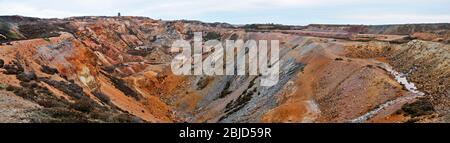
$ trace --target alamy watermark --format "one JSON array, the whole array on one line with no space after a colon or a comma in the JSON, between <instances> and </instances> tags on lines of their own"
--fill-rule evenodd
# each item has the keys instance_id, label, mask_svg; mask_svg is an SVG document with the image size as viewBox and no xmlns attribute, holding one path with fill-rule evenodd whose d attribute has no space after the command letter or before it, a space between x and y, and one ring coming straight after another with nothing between
<instances>
[{"instance_id":1,"label":"alamy watermark","mask_svg":"<svg viewBox=\"0 0 450 143\"><path fill-rule=\"evenodd\" d=\"M277 84L279 80L279 40L257 40L226 40L225 42L217 40L210 40L203 43L202 34L201 32L195 32L194 35L193 48L190 42L185 40L177 40L172 44L171 51L179 54L175 56L171 64L172 72L176 75L206 75L210 76L217 75L260 75L261 79L260 86L272 86ZM202 57L207 54L206 58ZM268 47L270 42L270 50Z\"/></svg>"}]
</instances>

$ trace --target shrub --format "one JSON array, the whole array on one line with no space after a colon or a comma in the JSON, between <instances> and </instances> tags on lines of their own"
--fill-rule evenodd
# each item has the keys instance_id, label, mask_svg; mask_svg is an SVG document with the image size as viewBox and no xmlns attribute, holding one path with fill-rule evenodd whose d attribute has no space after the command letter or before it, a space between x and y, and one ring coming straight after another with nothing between
<instances>
[{"instance_id":1,"label":"shrub","mask_svg":"<svg viewBox=\"0 0 450 143\"><path fill-rule=\"evenodd\" d=\"M127 114L119 114L115 116L113 116L113 119L112 119L114 123L130 123L133 118L129 115Z\"/></svg>"},{"instance_id":2,"label":"shrub","mask_svg":"<svg viewBox=\"0 0 450 143\"><path fill-rule=\"evenodd\" d=\"M432 104L424 99L420 99L414 103L408 104L403 105L401 109L408 115L409 115L412 117L416 117L425 115L429 115L433 113L434 112L434 108L433 108Z\"/></svg>"},{"instance_id":3,"label":"shrub","mask_svg":"<svg viewBox=\"0 0 450 143\"><path fill-rule=\"evenodd\" d=\"M37 78L36 74L33 72L24 72L20 73L15 77L21 81L28 82L29 82L33 80L36 80Z\"/></svg>"},{"instance_id":4,"label":"shrub","mask_svg":"<svg viewBox=\"0 0 450 143\"><path fill-rule=\"evenodd\" d=\"M231 81L227 81L227 83L226 83L224 88L221 93L220 92L219 98L223 98L227 96L229 94L233 92L229 90L231 83Z\"/></svg>"},{"instance_id":5,"label":"shrub","mask_svg":"<svg viewBox=\"0 0 450 143\"><path fill-rule=\"evenodd\" d=\"M47 115L53 118L57 118L56 119L52 119L45 121L40 121L43 122L54 122L73 123L85 123L89 122L88 118L80 112L78 111L65 108L44 108L42 112Z\"/></svg>"},{"instance_id":6,"label":"shrub","mask_svg":"<svg viewBox=\"0 0 450 143\"><path fill-rule=\"evenodd\" d=\"M106 112L102 110L94 110L89 113L90 117L91 118L99 120L106 122L112 122L110 116L111 118L111 114L113 113Z\"/></svg>"},{"instance_id":7,"label":"shrub","mask_svg":"<svg viewBox=\"0 0 450 143\"><path fill-rule=\"evenodd\" d=\"M204 89L209 83L210 79L206 77L201 77L201 79L197 82L197 86L199 90Z\"/></svg>"},{"instance_id":8,"label":"shrub","mask_svg":"<svg viewBox=\"0 0 450 143\"><path fill-rule=\"evenodd\" d=\"M81 98L86 96L84 93L83 88L80 86L74 83L61 81L57 81L43 78L42 81L54 87L68 95L76 99L81 99Z\"/></svg>"},{"instance_id":9,"label":"shrub","mask_svg":"<svg viewBox=\"0 0 450 143\"><path fill-rule=\"evenodd\" d=\"M10 64L3 65L4 70L5 68L4 74L10 75L14 75L24 72L24 68L22 67L18 61L14 61L12 62L14 63Z\"/></svg>"},{"instance_id":10,"label":"shrub","mask_svg":"<svg viewBox=\"0 0 450 143\"><path fill-rule=\"evenodd\" d=\"M64 107L64 104L57 100L49 99L43 99L41 100L37 100L36 102L41 106L46 107L44 108L60 107Z\"/></svg>"},{"instance_id":11,"label":"shrub","mask_svg":"<svg viewBox=\"0 0 450 143\"><path fill-rule=\"evenodd\" d=\"M92 101L91 100L90 98L86 97L82 97L82 98L78 100L74 103L71 106L71 108L76 110L79 111L88 113L92 111L94 107L94 106L96 103Z\"/></svg>"},{"instance_id":12,"label":"shrub","mask_svg":"<svg viewBox=\"0 0 450 143\"><path fill-rule=\"evenodd\" d=\"M220 33L214 32L208 32L205 36L205 38L204 36L205 41L212 40L219 40L221 37Z\"/></svg>"},{"instance_id":13,"label":"shrub","mask_svg":"<svg viewBox=\"0 0 450 143\"><path fill-rule=\"evenodd\" d=\"M11 85L7 87L6 90L9 91L13 92L16 95L21 97L25 99L32 100L33 102L34 97L37 97L37 94L31 89L24 88L12 86Z\"/></svg>"},{"instance_id":14,"label":"shrub","mask_svg":"<svg viewBox=\"0 0 450 143\"><path fill-rule=\"evenodd\" d=\"M42 67L41 65L41 71L47 74L53 75L58 73L58 70L54 68L52 68L48 66L43 65Z\"/></svg>"},{"instance_id":15,"label":"shrub","mask_svg":"<svg viewBox=\"0 0 450 143\"><path fill-rule=\"evenodd\" d=\"M335 58L335 61L342 61L344 59L342 58Z\"/></svg>"},{"instance_id":16,"label":"shrub","mask_svg":"<svg viewBox=\"0 0 450 143\"><path fill-rule=\"evenodd\" d=\"M112 76L102 72L103 74L104 75L108 77L115 87L121 91L127 96L135 98L136 100L140 100L142 96L132 89L133 88L128 87L122 79Z\"/></svg>"},{"instance_id":17,"label":"shrub","mask_svg":"<svg viewBox=\"0 0 450 143\"><path fill-rule=\"evenodd\" d=\"M98 91L93 91L92 94L102 102L109 105L111 102L110 98L104 94Z\"/></svg>"}]
</instances>

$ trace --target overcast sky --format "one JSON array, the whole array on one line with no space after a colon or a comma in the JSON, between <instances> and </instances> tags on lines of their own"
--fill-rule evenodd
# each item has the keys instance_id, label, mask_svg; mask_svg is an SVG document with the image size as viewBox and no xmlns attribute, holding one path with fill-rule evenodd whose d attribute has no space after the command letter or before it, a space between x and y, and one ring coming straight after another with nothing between
<instances>
[{"instance_id":1,"label":"overcast sky","mask_svg":"<svg viewBox=\"0 0 450 143\"><path fill-rule=\"evenodd\" d=\"M292 24L302 25L314 23L337 24L392 24L415 23L450 23L450 0L373 0L369 1L357 0L94 0L4 0L0 0L0 15L19 15L46 18L60 18L76 16L113 16L120 12L124 15L131 16L144 16L156 19L163 19L167 20L180 19L184 19L199 20L209 22L226 22L235 24L258 23L269 23Z\"/></svg>"}]
</instances>

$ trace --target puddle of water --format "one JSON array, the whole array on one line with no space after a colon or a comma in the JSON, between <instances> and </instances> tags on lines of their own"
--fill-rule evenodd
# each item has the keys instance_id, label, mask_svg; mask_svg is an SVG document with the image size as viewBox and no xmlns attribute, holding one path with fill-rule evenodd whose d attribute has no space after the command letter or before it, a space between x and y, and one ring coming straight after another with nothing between
<instances>
[{"instance_id":1,"label":"puddle of water","mask_svg":"<svg viewBox=\"0 0 450 143\"><path fill-rule=\"evenodd\" d=\"M398 99L388 101L380 105L376 108L375 109L370 111L359 117L348 122L355 123L362 123L373 117L379 113L379 112L388 107L389 107L398 103L404 103L410 101L411 101L418 97L420 97L416 95L418 94L414 94L406 96L405 96L397 98Z\"/></svg>"},{"instance_id":2,"label":"puddle of water","mask_svg":"<svg viewBox=\"0 0 450 143\"><path fill-rule=\"evenodd\" d=\"M376 109L372 110L357 118L349 121L349 122L354 123L361 123L373 117L381 111L386 108L390 106L395 104L414 100L418 97L422 97L426 94L420 91L419 91L415 85L407 80L407 74L404 74L396 71L389 65L385 63L377 61L373 61L378 64L378 66L384 69L392 75L396 81L402 85L402 86L411 93L413 93L406 96L400 97L396 99L388 101L378 106Z\"/></svg>"},{"instance_id":3,"label":"puddle of water","mask_svg":"<svg viewBox=\"0 0 450 143\"><path fill-rule=\"evenodd\" d=\"M424 96L425 94L417 89L417 88L414 84L414 83L408 81L407 79L407 75L402 73L396 72L398 71L393 70L393 68L387 64L379 62L378 65L382 68L389 72L390 74L394 76L395 80L403 86L410 92L416 94L418 94L420 96Z\"/></svg>"}]
</instances>

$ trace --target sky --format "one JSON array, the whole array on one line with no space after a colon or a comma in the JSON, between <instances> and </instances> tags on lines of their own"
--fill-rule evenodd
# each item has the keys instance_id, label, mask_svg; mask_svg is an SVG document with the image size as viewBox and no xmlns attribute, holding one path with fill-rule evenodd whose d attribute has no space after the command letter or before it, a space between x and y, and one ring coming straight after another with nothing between
<instances>
[{"instance_id":1,"label":"sky","mask_svg":"<svg viewBox=\"0 0 450 143\"><path fill-rule=\"evenodd\" d=\"M235 24L264 23L290 24L294 25L321 24L394 24L417 23L450 23L450 0L338 0L94 0L4 0L0 0L0 15L18 15L43 18L63 18L77 16L115 16L119 11L122 15L129 16L143 16L155 19L172 20L182 19L197 20L208 22L225 22Z\"/></svg>"}]
</instances>

